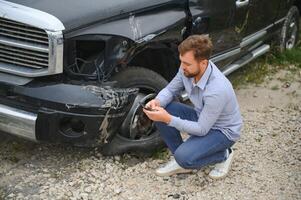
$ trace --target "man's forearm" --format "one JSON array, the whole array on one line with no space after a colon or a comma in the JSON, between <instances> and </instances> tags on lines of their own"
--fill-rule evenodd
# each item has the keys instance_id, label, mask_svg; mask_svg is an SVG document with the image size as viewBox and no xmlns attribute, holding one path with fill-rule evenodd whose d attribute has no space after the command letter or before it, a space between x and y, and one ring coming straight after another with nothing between
<instances>
[{"instance_id":1,"label":"man's forearm","mask_svg":"<svg viewBox=\"0 0 301 200\"><path fill-rule=\"evenodd\" d=\"M194 135L199 136L203 136L207 134L210 128L211 127L203 126L202 126L200 122L191 121L187 120L184 120L178 117L172 116L171 119L170 123L168 123L168 125L174 127L179 130L179 131L188 133Z\"/></svg>"},{"instance_id":2,"label":"man's forearm","mask_svg":"<svg viewBox=\"0 0 301 200\"><path fill-rule=\"evenodd\" d=\"M164 108L165 107L172 101L174 97L172 93L166 88L164 88L164 89L159 92L159 94L154 98L156 99L160 102L160 106Z\"/></svg>"},{"instance_id":3,"label":"man's forearm","mask_svg":"<svg viewBox=\"0 0 301 200\"><path fill-rule=\"evenodd\" d=\"M181 77L181 73L180 68L178 72L176 75L172 80L165 88L160 91L156 98L157 99L161 102L160 103L161 107L166 107L174 98L178 93L184 89L183 81Z\"/></svg>"}]
</instances>

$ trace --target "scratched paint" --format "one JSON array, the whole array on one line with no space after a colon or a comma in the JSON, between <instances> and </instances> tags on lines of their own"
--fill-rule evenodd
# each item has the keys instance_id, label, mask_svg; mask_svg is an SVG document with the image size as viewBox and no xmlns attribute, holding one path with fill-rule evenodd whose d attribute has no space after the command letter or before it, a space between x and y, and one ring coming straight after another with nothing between
<instances>
[{"instance_id":1,"label":"scratched paint","mask_svg":"<svg viewBox=\"0 0 301 200\"><path fill-rule=\"evenodd\" d=\"M119 109L123 107L127 104L129 103L129 97L130 95L134 95L138 93L138 89L134 88L127 88L121 89L123 88L117 89L116 88L112 89L111 87L100 87L92 85L87 85L89 86L84 86L83 89L91 92L104 102L102 106L99 108L104 108Z\"/></svg>"},{"instance_id":2,"label":"scratched paint","mask_svg":"<svg viewBox=\"0 0 301 200\"><path fill-rule=\"evenodd\" d=\"M139 19L134 16L136 15L130 15L129 20L130 27L133 35L134 40L137 40L141 38L142 36L141 28L140 24Z\"/></svg>"}]
</instances>

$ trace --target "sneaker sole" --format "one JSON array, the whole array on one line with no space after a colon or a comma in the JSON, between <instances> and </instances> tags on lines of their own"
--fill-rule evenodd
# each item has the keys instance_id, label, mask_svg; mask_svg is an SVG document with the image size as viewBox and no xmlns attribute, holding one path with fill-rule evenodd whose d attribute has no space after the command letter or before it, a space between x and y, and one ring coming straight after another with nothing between
<instances>
[{"instance_id":1,"label":"sneaker sole","mask_svg":"<svg viewBox=\"0 0 301 200\"><path fill-rule=\"evenodd\" d=\"M170 176L176 174L190 173L194 170L192 169L183 169L185 170L181 169L177 169L179 170L171 171L173 172L161 173L155 172L157 176Z\"/></svg>"},{"instance_id":2,"label":"sneaker sole","mask_svg":"<svg viewBox=\"0 0 301 200\"><path fill-rule=\"evenodd\" d=\"M232 158L229 164L229 166L227 171L224 175L220 176L211 176L209 173L209 177L216 180L219 179L225 178L228 174L231 168L231 167L233 160L234 153L232 152L233 153Z\"/></svg>"}]
</instances>

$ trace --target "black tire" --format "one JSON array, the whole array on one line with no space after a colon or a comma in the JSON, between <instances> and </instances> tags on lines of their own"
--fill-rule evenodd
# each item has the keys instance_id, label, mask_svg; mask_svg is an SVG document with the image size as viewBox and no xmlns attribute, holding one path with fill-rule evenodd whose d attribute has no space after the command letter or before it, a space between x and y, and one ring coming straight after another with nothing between
<instances>
[{"instance_id":1,"label":"black tire","mask_svg":"<svg viewBox=\"0 0 301 200\"><path fill-rule=\"evenodd\" d=\"M286 50L287 49L291 49L297 44L299 35L299 11L297 7L296 6L292 6L288 12L288 13L285 19L283 26L281 30L280 37L280 51L282 52Z\"/></svg>"},{"instance_id":2,"label":"black tire","mask_svg":"<svg viewBox=\"0 0 301 200\"><path fill-rule=\"evenodd\" d=\"M113 81L117 81L116 86L119 87L134 87L139 88L139 94L136 99L131 110L128 115L127 119L123 123L119 131L110 143L104 145L102 151L103 155L113 155L122 154L128 152L132 152L141 154L145 155L149 155L156 150L165 146L163 141L160 136L158 131L157 131L150 120L148 123L150 128L146 128L144 132L142 131L135 131L140 133L136 134L143 137L133 138L131 133L133 120L137 115L139 120L142 114L144 115L141 108L137 108L136 101L139 95L145 95L151 93L158 93L168 83L162 76L155 72L151 70L145 68L137 67L129 67L124 70L118 73L114 76L112 78ZM146 115L141 119L145 120Z\"/></svg>"}]
</instances>

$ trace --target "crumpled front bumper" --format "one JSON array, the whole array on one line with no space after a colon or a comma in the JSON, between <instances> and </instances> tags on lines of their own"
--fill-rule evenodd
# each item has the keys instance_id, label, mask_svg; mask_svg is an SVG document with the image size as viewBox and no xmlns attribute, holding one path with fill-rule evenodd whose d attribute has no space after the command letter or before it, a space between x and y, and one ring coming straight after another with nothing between
<instances>
[{"instance_id":1,"label":"crumpled front bumper","mask_svg":"<svg viewBox=\"0 0 301 200\"><path fill-rule=\"evenodd\" d=\"M83 146L93 146L105 143L111 140L116 133L130 108L138 92L135 88L120 89L107 86L80 85L62 84L54 84L45 86L31 87L15 86L6 88L0 95L0 131L19 136L34 141L61 142L65 142Z\"/></svg>"}]
</instances>

